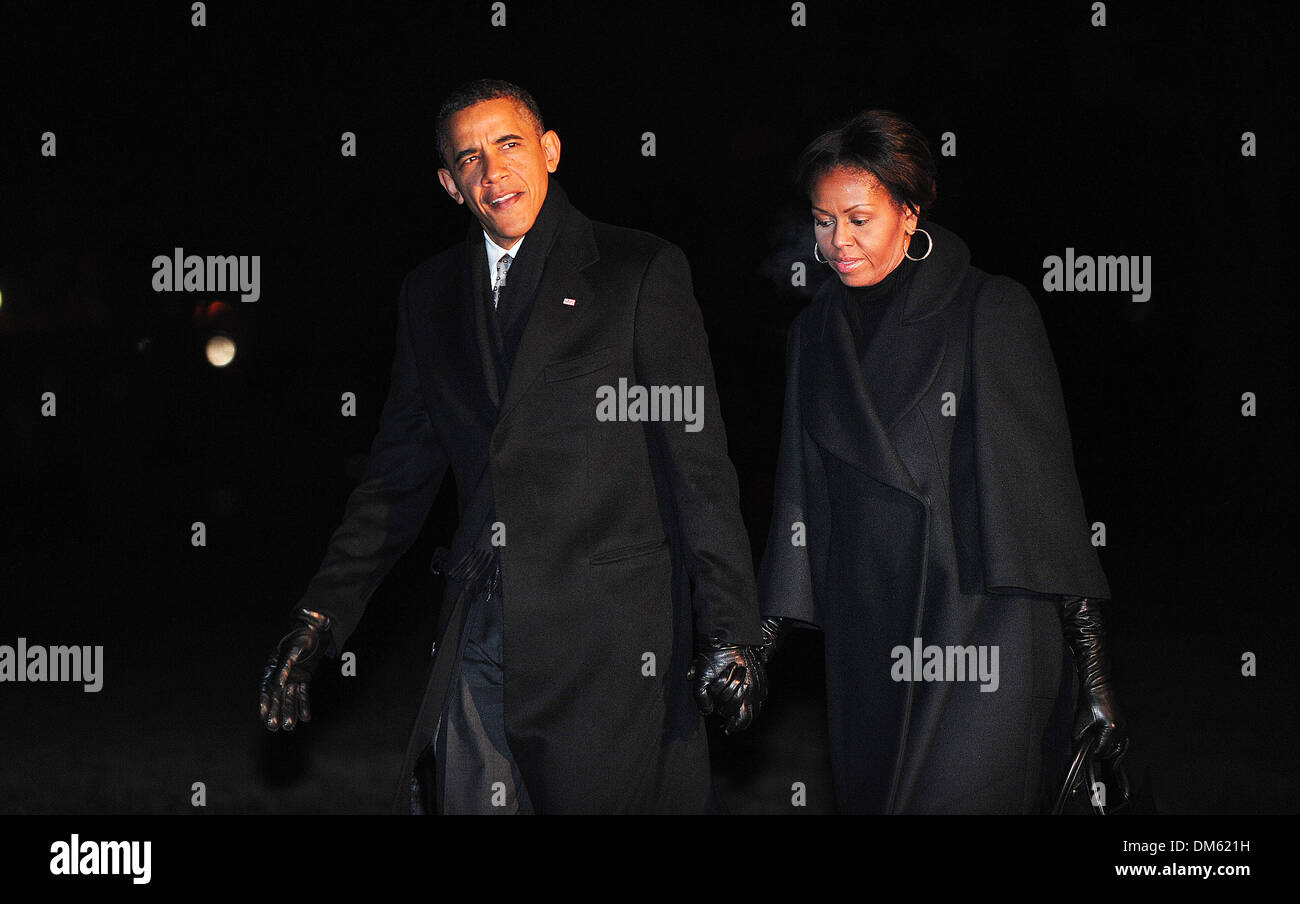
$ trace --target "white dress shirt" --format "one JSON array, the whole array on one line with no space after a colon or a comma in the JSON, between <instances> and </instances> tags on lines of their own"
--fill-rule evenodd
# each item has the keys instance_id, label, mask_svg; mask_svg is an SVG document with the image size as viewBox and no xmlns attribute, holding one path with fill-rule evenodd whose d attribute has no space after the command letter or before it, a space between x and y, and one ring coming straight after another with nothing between
<instances>
[{"instance_id":1,"label":"white dress shirt","mask_svg":"<svg viewBox=\"0 0 1300 904\"><path fill-rule=\"evenodd\" d=\"M492 288L496 289L497 265L501 257L508 254L515 258L526 236L522 237L517 241L512 249L505 249L495 243L484 230L484 237L488 260L489 274L489 281Z\"/></svg>"}]
</instances>

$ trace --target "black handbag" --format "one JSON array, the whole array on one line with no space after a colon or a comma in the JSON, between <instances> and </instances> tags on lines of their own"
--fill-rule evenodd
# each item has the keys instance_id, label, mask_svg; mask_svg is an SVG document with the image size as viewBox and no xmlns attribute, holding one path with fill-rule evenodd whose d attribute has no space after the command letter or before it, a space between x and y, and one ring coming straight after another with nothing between
<instances>
[{"instance_id":1,"label":"black handbag","mask_svg":"<svg viewBox=\"0 0 1300 904\"><path fill-rule=\"evenodd\" d=\"M1121 815L1156 812L1147 786L1149 782L1136 789L1130 781L1123 761L1128 752L1128 744L1115 756L1104 759L1096 758L1097 735L1095 730L1089 730L1075 745L1072 761L1051 812L1052 815L1084 814L1107 815ZM1099 782L1106 792L1099 796L1093 793Z\"/></svg>"}]
</instances>

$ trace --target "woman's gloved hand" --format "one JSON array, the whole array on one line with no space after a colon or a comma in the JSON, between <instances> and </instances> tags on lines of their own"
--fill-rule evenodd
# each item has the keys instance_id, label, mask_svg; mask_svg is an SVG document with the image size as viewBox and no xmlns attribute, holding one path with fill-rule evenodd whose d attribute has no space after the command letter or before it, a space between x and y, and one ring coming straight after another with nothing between
<instances>
[{"instance_id":1,"label":"woman's gloved hand","mask_svg":"<svg viewBox=\"0 0 1300 904\"><path fill-rule=\"evenodd\" d=\"M760 621L763 643L761 649L764 662L770 662L775 653L786 637L793 629L793 624L791 620L785 618L773 616L763 616Z\"/></svg>"},{"instance_id":2,"label":"woman's gloved hand","mask_svg":"<svg viewBox=\"0 0 1300 904\"><path fill-rule=\"evenodd\" d=\"M260 686L259 713L268 730L273 732L282 726L285 731L292 731L297 722L310 722L311 715L308 689L312 673L325 657L325 652L330 646L332 624L330 616L301 607L295 615L296 625L279 643L268 659Z\"/></svg>"},{"instance_id":3,"label":"woman's gloved hand","mask_svg":"<svg viewBox=\"0 0 1300 904\"><path fill-rule=\"evenodd\" d=\"M1118 707L1110 674L1110 664L1105 645L1105 630L1097 600L1079 597L1063 599L1061 611L1064 635L1073 653L1080 686L1073 736L1076 742L1089 730L1096 729L1098 742L1095 755L1103 760L1122 756L1128 740L1126 722Z\"/></svg>"}]
</instances>

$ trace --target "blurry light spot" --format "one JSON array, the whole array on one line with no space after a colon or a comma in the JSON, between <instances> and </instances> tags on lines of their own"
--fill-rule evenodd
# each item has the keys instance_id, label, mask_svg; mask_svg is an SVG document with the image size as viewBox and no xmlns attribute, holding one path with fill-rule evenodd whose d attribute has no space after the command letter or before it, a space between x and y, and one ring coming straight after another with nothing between
<instances>
[{"instance_id":1,"label":"blurry light spot","mask_svg":"<svg viewBox=\"0 0 1300 904\"><path fill-rule=\"evenodd\" d=\"M216 334L209 339L206 346L206 355L209 363L216 367L225 367L234 359L236 347L232 338L223 334Z\"/></svg>"}]
</instances>

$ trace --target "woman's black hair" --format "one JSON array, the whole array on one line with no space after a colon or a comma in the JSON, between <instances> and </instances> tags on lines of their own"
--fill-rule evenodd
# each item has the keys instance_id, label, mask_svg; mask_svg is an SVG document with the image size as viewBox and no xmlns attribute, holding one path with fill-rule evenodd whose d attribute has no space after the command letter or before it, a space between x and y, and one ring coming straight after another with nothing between
<instances>
[{"instance_id":1,"label":"woman's black hair","mask_svg":"<svg viewBox=\"0 0 1300 904\"><path fill-rule=\"evenodd\" d=\"M825 174L839 167L870 173L888 190L894 201L914 208L919 213L932 207L936 196L935 165L928 143L920 130L906 120L889 111L876 109L857 113L836 129L823 133L804 149L797 162L795 180L805 197L810 197L817 183Z\"/></svg>"}]
</instances>

